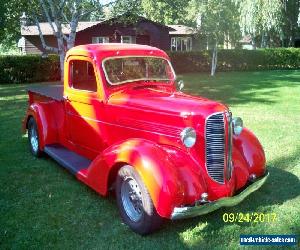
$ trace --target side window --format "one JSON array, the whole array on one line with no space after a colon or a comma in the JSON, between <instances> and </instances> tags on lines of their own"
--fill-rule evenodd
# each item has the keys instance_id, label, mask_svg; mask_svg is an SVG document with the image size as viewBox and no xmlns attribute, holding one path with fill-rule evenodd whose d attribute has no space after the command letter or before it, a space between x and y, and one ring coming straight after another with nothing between
<instances>
[{"instance_id":1,"label":"side window","mask_svg":"<svg viewBox=\"0 0 300 250\"><path fill-rule=\"evenodd\" d=\"M96 79L93 66L90 62L81 60L74 60L70 62L70 84L73 88L81 90L93 91L96 92L97 90L97 86Z\"/></svg>"}]
</instances>

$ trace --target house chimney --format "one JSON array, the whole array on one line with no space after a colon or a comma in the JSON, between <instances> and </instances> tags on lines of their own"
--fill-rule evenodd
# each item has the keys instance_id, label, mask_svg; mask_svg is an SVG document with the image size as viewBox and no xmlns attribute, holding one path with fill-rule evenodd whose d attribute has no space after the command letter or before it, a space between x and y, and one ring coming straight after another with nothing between
<instances>
[{"instance_id":1,"label":"house chimney","mask_svg":"<svg viewBox=\"0 0 300 250\"><path fill-rule=\"evenodd\" d=\"M27 17L25 13L26 12L23 12L21 17L20 18L20 22L21 26L26 26L27 24Z\"/></svg>"}]
</instances>

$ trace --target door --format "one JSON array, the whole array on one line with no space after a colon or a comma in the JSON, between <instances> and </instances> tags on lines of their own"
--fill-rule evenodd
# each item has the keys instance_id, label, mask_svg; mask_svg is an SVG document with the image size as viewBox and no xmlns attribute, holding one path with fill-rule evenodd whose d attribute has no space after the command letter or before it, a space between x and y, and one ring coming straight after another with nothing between
<instances>
[{"instance_id":1,"label":"door","mask_svg":"<svg viewBox=\"0 0 300 250\"><path fill-rule=\"evenodd\" d=\"M69 141L79 147L86 149L95 153L99 153L103 150L104 144L102 138L102 125L101 120L103 112L103 103L101 97L99 94L96 73L92 60L88 59L84 57L79 59L77 58L69 61L69 71L68 84L65 98L66 100L66 113L68 136Z\"/></svg>"}]
</instances>

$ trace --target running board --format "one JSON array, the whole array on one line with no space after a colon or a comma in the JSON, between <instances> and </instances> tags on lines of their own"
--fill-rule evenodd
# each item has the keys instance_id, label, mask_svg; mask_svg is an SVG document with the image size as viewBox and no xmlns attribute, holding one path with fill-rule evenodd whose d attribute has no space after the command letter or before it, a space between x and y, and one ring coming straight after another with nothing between
<instances>
[{"instance_id":1,"label":"running board","mask_svg":"<svg viewBox=\"0 0 300 250\"><path fill-rule=\"evenodd\" d=\"M73 174L76 175L80 170L88 168L91 162L90 160L66 148L59 144L52 144L45 146L44 151L46 153L52 158L69 171Z\"/></svg>"}]
</instances>

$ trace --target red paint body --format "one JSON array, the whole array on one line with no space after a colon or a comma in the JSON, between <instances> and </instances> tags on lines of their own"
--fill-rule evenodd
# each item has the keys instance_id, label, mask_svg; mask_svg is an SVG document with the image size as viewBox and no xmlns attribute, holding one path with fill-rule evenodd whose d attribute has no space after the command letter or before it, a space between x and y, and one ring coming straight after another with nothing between
<instances>
[{"instance_id":1,"label":"red paint body","mask_svg":"<svg viewBox=\"0 0 300 250\"><path fill-rule=\"evenodd\" d=\"M48 144L58 143L73 151L93 161L88 168L78 172L76 177L102 195L106 195L116 175L118 169L125 164L131 165L136 169L148 189L159 216L170 218L172 212L175 207L194 204L203 192L207 192L211 201L234 195L235 191L245 187L251 173L261 177L265 171L265 158L263 149L256 137L247 128L238 136L233 136L233 145L232 154L233 170L232 177L222 185L211 179L207 173L205 159L205 140L204 131L206 118L210 115L217 112L227 112L228 108L224 105L214 101L189 95L176 91L175 82L167 83L154 82L152 87L137 88L141 83L130 83L117 86L110 86L105 77L102 66L102 62L106 57L123 56L155 56L169 59L165 52L152 47L146 46L111 44L113 45L88 45L75 47L67 53L65 67L64 101L56 101L29 91L29 106L23 126L26 130L28 118L32 115L36 120L38 125L41 151ZM69 87L69 63L71 59L88 60L93 64L97 79L98 89L96 93L77 90ZM184 146L180 139L180 132L186 127L193 127L197 132L197 142L190 150Z\"/></svg>"}]
</instances>

